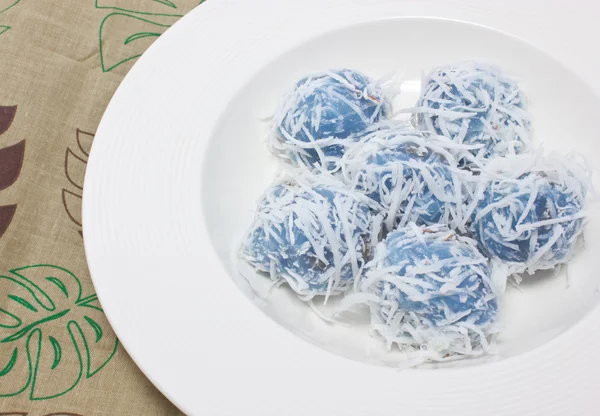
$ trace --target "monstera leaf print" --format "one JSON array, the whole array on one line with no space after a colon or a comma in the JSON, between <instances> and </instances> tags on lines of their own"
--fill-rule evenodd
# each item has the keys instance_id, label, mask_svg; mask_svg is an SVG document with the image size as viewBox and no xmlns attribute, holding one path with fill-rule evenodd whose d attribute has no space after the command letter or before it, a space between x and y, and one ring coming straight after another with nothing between
<instances>
[{"instance_id":1,"label":"monstera leaf print","mask_svg":"<svg viewBox=\"0 0 600 416\"><path fill-rule=\"evenodd\" d=\"M6 147L0 149L0 191L1 191L13 185L19 177L23 163L25 148L25 141L23 140L16 144ZM17 106L0 106L0 136L8 131L11 126L17 111ZM8 228L14 216L17 206L13 204L0 206L0 239Z\"/></svg>"},{"instance_id":2,"label":"monstera leaf print","mask_svg":"<svg viewBox=\"0 0 600 416\"><path fill-rule=\"evenodd\" d=\"M181 11L175 3L174 1L166 0L144 0L140 1L124 0L96 0L95 5L97 9L109 9L134 13L138 14L155 15L173 15L182 16Z\"/></svg>"},{"instance_id":3,"label":"monstera leaf print","mask_svg":"<svg viewBox=\"0 0 600 416\"><path fill-rule=\"evenodd\" d=\"M100 54L101 64L103 72L108 72L127 62L139 57L154 41L158 37L178 19L178 16L170 16L164 15L140 16L119 12L115 12L106 16L102 22L100 28ZM127 31L122 29L127 27Z\"/></svg>"},{"instance_id":4,"label":"monstera leaf print","mask_svg":"<svg viewBox=\"0 0 600 416\"><path fill-rule=\"evenodd\" d=\"M70 391L83 380L92 377L108 363L116 352L118 341L109 326L95 294L84 295L80 281L74 274L63 268L51 265L35 265L11 270L9 274L0 276L0 311L0 397L12 396L27 392L31 400L44 400L60 396Z\"/></svg>"},{"instance_id":5,"label":"monstera leaf print","mask_svg":"<svg viewBox=\"0 0 600 416\"><path fill-rule=\"evenodd\" d=\"M0 15L13 7L18 4L21 0L0 0ZM0 25L0 35L1 35L11 28L10 26L2 25Z\"/></svg>"},{"instance_id":6,"label":"monstera leaf print","mask_svg":"<svg viewBox=\"0 0 600 416\"><path fill-rule=\"evenodd\" d=\"M201 4L206 0L179 5L177 0L96 0L95 5L97 9L110 11L101 22L99 32L100 63L103 72L109 72L122 65L139 57L152 43L158 37L180 18L197 5Z\"/></svg>"},{"instance_id":7,"label":"monstera leaf print","mask_svg":"<svg viewBox=\"0 0 600 416\"><path fill-rule=\"evenodd\" d=\"M20 2L22 0L0 0L0 14L10 9Z\"/></svg>"}]
</instances>

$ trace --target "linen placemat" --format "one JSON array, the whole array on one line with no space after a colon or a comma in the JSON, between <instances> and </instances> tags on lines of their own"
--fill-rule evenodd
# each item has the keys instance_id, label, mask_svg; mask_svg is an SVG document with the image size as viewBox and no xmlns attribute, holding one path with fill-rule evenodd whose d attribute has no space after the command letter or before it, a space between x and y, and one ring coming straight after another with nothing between
<instances>
[{"instance_id":1,"label":"linen placemat","mask_svg":"<svg viewBox=\"0 0 600 416\"><path fill-rule=\"evenodd\" d=\"M153 41L185 14L203 2L198 0L0 0L0 416L180 415L179 411L153 387L136 366L120 344L105 317L94 291L84 253L81 220L83 179L95 132L106 106L126 73Z\"/></svg>"}]
</instances>

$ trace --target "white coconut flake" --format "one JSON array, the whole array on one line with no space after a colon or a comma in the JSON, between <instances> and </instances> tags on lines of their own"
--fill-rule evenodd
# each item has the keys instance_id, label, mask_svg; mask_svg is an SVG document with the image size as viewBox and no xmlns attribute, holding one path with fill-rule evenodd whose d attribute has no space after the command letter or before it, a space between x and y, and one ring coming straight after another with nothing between
<instances>
[{"instance_id":1,"label":"white coconut flake","mask_svg":"<svg viewBox=\"0 0 600 416\"><path fill-rule=\"evenodd\" d=\"M586 207L588 192L594 194L589 167L581 155L570 153L564 156L554 152L544 157L543 151L540 147L533 154L512 156L491 160L478 177L479 183L474 197L470 204L471 208L478 203L472 229L478 231L479 236L484 238L481 244L486 245L485 240L492 241L516 253L521 252L519 244L526 242L528 250L525 262L518 261L506 262L510 273L519 274L526 271L531 274L537 270L551 269L570 260L575 249L577 240L581 234L588 215ZM481 187L487 187L489 195L493 195L497 200L484 206L480 203L485 197ZM543 202L544 217L539 217L540 207L535 205ZM559 206L546 198L562 198ZM483 218L493 219L491 223ZM560 255L556 254L560 249Z\"/></svg>"}]
</instances>

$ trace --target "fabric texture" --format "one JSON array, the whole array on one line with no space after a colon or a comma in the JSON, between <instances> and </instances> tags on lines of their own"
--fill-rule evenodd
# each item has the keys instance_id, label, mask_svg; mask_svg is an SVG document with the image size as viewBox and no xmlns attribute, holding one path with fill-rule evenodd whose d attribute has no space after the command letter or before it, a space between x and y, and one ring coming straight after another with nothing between
<instances>
[{"instance_id":1,"label":"fabric texture","mask_svg":"<svg viewBox=\"0 0 600 416\"><path fill-rule=\"evenodd\" d=\"M120 345L99 304L87 268L81 228L81 207L84 174L95 132L106 106L126 73L152 42L180 18L202 2L193 0L0 0L0 416L180 415L179 411L151 385Z\"/></svg>"}]
</instances>

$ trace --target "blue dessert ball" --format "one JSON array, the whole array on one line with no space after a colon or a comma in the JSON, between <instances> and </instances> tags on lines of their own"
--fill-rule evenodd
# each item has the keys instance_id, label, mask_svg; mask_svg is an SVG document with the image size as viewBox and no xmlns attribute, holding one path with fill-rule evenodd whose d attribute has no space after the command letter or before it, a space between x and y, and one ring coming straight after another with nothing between
<instances>
[{"instance_id":1,"label":"blue dessert ball","mask_svg":"<svg viewBox=\"0 0 600 416\"><path fill-rule=\"evenodd\" d=\"M348 145L352 143L354 136L372 124L387 117L391 110L390 102L380 85L360 72L347 69L343 69L311 75L298 81L293 91L285 96L275 116L275 126L270 138L271 149L297 165L311 167L319 166L328 170L333 170L337 159L342 156Z\"/></svg>"},{"instance_id":2,"label":"blue dessert ball","mask_svg":"<svg viewBox=\"0 0 600 416\"><path fill-rule=\"evenodd\" d=\"M372 214L368 206L339 188L323 184L313 186L307 189L296 184L282 183L269 188L259 206L253 225L242 247L242 254L245 259L260 271L267 272L275 279L285 279L298 294L308 296L337 294L347 290L362 271L365 264L371 255Z\"/></svg>"},{"instance_id":3,"label":"blue dessert ball","mask_svg":"<svg viewBox=\"0 0 600 416\"><path fill-rule=\"evenodd\" d=\"M447 224L457 222L463 199L460 170L455 169L458 164L446 146L449 142L446 138L434 136L426 132L416 131L405 124L387 122L374 125L340 162L346 182L363 192L379 204L386 217L386 226L389 231L396 226L403 226L410 222L429 225L441 222Z\"/></svg>"},{"instance_id":4,"label":"blue dessert ball","mask_svg":"<svg viewBox=\"0 0 600 416\"><path fill-rule=\"evenodd\" d=\"M399 309L415 312L422 321L434 326L446 325L455 322L452 317L460 315L457 321L469 321L476 325L481 325L491 321L497 310L497 301L491 298L490 271L487 260L469 240L459 238L454 232L440 226L436 227L415 229L410 227L396 230L388 235L385 241L385 256L382 267L393 269L392 275L399 277L402 282L397 284L385 282L380 286L381 294L384 299L397 302Z\"/></svg>"},{"instance_id":5,"label":"blue dessert ball","mask_svg":"<svg viewBox=\"0 0 600 416\"><path fill-rule=\"evenodd\" d=\"M585 203L585 191L581 183L566 171L562 172L532 172L524 174L515 179L499 180L490 180L474 212L473 231L483 250L490 256L509 263L515 263L514 272L527 270L531 272L542 269L549 269L568 260L571 256L575 243L583 228L584 220L582 211Z\"/></svg>"},{"instance_id":6,"label":"blue dessert ball","mask_svg":"<svg viewBox=\"0 0 600 416\"><path fill-rule=\"evenodd\" d=\"M430 130L460 143L479 147L469 150L471 156L459 158L462 165L471 166L474 158L481 163L490 158L522 153L530 149L530 117L526 110L526 101L523 93L515 82L496 67L479 63L465 62L460 64L434 68L424 80L424 86L417 104L417 121L420 128Z\"/></svg>"},{"instance_id":7,"label":"blue dessert ball","mask_svg":"<svg viewBox=\"0 0 600 416\"><path fill-rule=\"evenodd\" d=\"M443 225L417 227L414 223L389 234L377 249L376 258L367 273L367 278L361 287L375 293L380 299L380 307L376 309L374 328L390 341L396 342L403 346L425 345L441 354L467 352L480 345L486 344L486 338L497 313L498 306L492 283L488 259L479 252L475 241L459 236Z\"/></svg>"}]
</instances>

